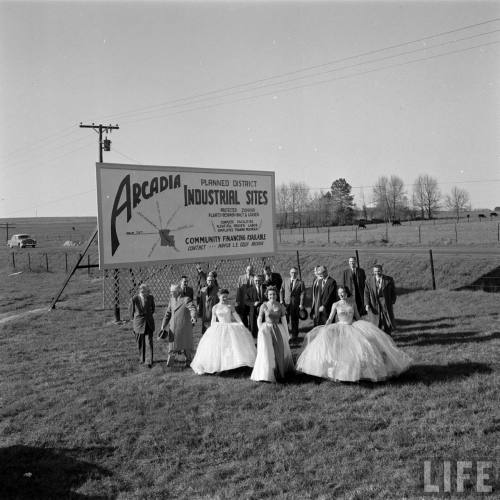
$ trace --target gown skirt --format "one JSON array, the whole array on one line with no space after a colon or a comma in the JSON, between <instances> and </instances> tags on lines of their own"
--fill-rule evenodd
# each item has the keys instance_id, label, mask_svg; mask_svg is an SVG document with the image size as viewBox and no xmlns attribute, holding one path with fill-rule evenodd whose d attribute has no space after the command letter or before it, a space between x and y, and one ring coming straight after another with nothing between
<instances>
[{"instance_id":1,"label":"gown skirt","mask_svg":"<svg viewBox=\"0 0 500 500\"><path fill-rule=\"evenodd\" d=\"M298 358L296 368L300 372L319 377L340 381L353 382L361 380L380 381L400 374L408 369L411 364L411 358L398 348L391 337L371 323L363 319L350 324L344 323L336 323L315 327L307 336L305 349Z\"/></svg>"},{"instance_id":2,"label":"gown skirt","mask_svg":"<svg viewBox=\"0 0 500 500\"><path fill-rule=\"evenodd\" d=\"M196 354L191 363L191 368L199 375L207 373L215 373L239 368L244 366L253 367L256 359L256 349L252 335L244 325L234 322L228 323L216 322L207 329L200 340L197 349Z\"/></svg>"},{"instance_id":3,"label":"gown skirt","mask_svg":"<svg viewBox=\"0 0 500 500\"><path fill-rule=\"evenodd\" d=\"M262 324L258 332L257 341L257 356L253 370L250 378L255 381L263 381L274 382L278 380L284 379L287 374L294 371L293 359L289 345L289 335L284 326L280 323L271 323L267 322Z\"/></svg>"}]
</instances>

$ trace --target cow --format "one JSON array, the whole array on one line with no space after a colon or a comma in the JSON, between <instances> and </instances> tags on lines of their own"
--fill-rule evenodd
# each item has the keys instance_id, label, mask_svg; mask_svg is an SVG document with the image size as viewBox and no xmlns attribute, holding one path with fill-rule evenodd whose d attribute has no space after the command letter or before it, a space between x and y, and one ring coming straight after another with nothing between
<instances>
[{"instance_id":1,"label":"cow","mask_svg":"<svg viewBox=\"0 0 500 500\"><path fill-rule=\"evenodd\" d=\"M361 228L366 229L366 225L365 221L359 221L358 224L358 228L361 229Z\"/></svg>"},{"instance_id":2,"label":"cow","mask_svg":"<svg viewBox=\"0 0 500 500\"><path fill-rule=\"evenodd\" d=\"M396 219L392 221L392 226L401 226L401 221L398 219Z\"/></svg>"},{"instance_id":3,"label":"cow","mask_svg":"<svg viewBox=\"0 0 500 500\"><path fill-rule=\"evenodd\" d=\"M490 218L495 217L496 217L499 215L495 212L490 212Z\"/></svg>"},{"instance_id":4,"label":"cow","mask_svg":"<svg viewBox=\"0 0 500 500\"><path fill-rule=\"evenodd\" d=\"M478 214L479 221L480 220L485 218L487 217L483 214Z\"/></svg>"}]
</instances>

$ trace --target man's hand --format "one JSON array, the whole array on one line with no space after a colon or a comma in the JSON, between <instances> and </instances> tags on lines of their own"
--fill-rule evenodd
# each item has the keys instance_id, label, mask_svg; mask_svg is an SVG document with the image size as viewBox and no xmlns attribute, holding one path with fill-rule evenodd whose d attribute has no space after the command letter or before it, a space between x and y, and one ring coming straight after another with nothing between
<instances>
[{"instance_id":1,"label":"man's hand","mask_svg":"<svg viewBox=\"0 0 500 500\"><path fill-rule=\"evenodd\" d=\"M365 305L366 312L370 312L370 307L367 303L367 305Z\"/></svg>"},{"instance_id":2,"label":"man's hand","mask_svg":"<svg viewBox=\"0 0 500 500\"><path fill-rule=\"evenodd\" d=\"M322 312L326 309L325 308L323 305L319 307L318 312Z\"/></svg>"},{"instance_id":3,"label":"man's hand","mask_svg":"<svg viewBox=\"0 0 500 500\"><path fill-rule=\"evenodd\" d=\"M259 303L257 300L255 303L254 301L254 307L258 307Z\"/></svg>"}]
</instances>

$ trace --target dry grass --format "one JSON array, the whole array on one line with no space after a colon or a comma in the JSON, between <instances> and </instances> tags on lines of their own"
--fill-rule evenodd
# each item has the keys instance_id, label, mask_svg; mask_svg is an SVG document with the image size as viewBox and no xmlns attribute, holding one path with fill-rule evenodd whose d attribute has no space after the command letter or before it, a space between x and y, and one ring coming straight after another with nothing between
<instances>
[{"instance_id":1,"label":"dry grass","mask_svg":"<svg viewBox=\"0 0 500 500\"><path fill-rule=\"evenodd\" d=\"M414 498L422 496L423 460L498 459L500 423L498 415L500 320L497 293L441 290L435 292L408 290L399 297L396 309L400 327L395 340L414 360L414 366L400 378L381 384L336 384L298 374L283 385L252 383L244 370L222 376L196 376L191 371L167 368L161 346L155 344L157 364L150 370L138 367L130 325L112 325L110 312L99 311L100 283L81 274L74 279L59 309L43 315L22 318L0 325L0 498L332 498ZM3 279L0 288L5 297L13 287L18 295L4 310L42 305L62 275L28 273ZM405 270L409 283L418 278L411 266ZM496 493L500 487L498 478L493 481ZM469 484L468 498L475 497Z\"/></svg>"}]
</instances>

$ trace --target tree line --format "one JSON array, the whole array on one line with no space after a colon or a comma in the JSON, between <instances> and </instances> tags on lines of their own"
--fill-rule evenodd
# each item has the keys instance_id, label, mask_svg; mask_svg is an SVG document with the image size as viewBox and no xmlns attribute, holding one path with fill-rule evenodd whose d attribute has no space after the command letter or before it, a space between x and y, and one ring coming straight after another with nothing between
<instances>
[{"instance_id":1,"label":"tree line","mask_svg":"<svg viewBox=\"0 0 500 500\"><path fill-rule=\"evenodd\" d=\"M391 222L401 220L421 220L434 218L438 209L445 208L453 212L457 219L466 211L470 210L470 198L467 191L455 185L447 195L442 193L435 178L427 174L418 176L414 183L407 187L398 175L382 176L378 178L367 202L363 189L360 193L360 206L355 204L351 186L344 177L334 180L327 191L314 191L304 182L283 183L276 186L276 203L278 215L278 226L283 227L300 227L348 225L363 221Z\"/></svg>"}]
</instances>

